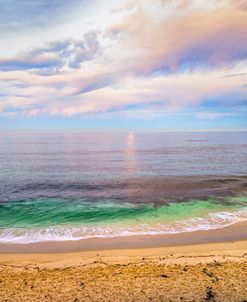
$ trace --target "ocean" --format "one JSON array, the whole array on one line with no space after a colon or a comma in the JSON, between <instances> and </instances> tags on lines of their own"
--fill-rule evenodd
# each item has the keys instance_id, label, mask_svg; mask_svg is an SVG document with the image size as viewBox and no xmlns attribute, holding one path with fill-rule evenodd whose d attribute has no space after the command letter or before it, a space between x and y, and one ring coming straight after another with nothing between
<instances>
[{"instance_id":1,"label":"ocean","mask_svg":"<svg viewBox=\"0 0 247 302\"><path fill-rule=\"evenodd\" d=\"M76 240L97 237L111 237L178 233L221 228L247 219L247 132L233 132L141 133L137 132L115 133L0 133L0 243L26 243L52 241Z\"/></svg>"}]
</instances>

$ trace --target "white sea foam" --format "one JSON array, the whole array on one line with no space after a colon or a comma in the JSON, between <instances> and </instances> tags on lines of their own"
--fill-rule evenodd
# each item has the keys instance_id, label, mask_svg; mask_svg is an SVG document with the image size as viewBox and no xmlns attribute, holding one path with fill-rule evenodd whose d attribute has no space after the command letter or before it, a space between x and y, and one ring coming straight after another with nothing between
<instances>
[{"instance_id":1,"label":"white sea foam","mask_svg":"<svg viewBox=\"0 0 247 302\"><path fill-rule=\"evenodd\" d=\"M79 225L74 226L68 225L60 225L47 227L31 228L8 228L0 229L0 243L13 243L22 244L40 242L58 241L77 240L99 237L105 238L110 237L135 236L140 235L152 235L171 234L196 231L201 230L208 230L222 228L243 221L247 221L247 210L246 208L240 211L230 212L218 212L210 213L205 217L198 217L180 221L176 221L172 223L167 223L145 224L146 223L132 225L114 224L110 226L104 225L99 226Z\"/></svg>"}]
</instances>

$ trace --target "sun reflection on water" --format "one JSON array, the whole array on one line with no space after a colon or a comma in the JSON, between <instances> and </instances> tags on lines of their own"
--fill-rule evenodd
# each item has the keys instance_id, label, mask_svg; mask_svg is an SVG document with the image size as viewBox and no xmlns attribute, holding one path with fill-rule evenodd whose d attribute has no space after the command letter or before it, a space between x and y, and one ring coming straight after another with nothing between
<instances>
[{"instance_id":1,"label":"sun reflection on water","mask_svg":"<svg viewBox=\"0 0 247 302\"><path fill-rule=\"evenodd\" d=\"M127 169L128 173L129 173L133 174L137 172L137 163L136 158L135 141L135 136L133 132L128 132L127 139L127 145L124 153L125 153L127 165Z\"/></svg>"}]
</instances>

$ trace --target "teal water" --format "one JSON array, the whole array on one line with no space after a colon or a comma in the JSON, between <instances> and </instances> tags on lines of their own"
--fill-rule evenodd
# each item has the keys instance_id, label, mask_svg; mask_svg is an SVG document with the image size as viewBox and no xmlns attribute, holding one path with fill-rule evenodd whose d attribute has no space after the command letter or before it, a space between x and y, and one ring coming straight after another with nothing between
<instances>
[{"instance_id":1,"label":"teal water","mask_svg":"<svg viewBox=\"0 0 247 302\"><path fill-rule=\"evenodd\" d=\"M224 201L214 198L203 200L194 199L184 202L170 203L161 205L149 204L118 203L108 200L101 201L92 203L82 199L76 200L48 199L31 200L29 201L8 202L0 204L0 242L30 242L56 240L75 240L93 237L109 237L131 235L165 234L223 227L233 223L247 219L247 197L232 197L224 198Z\"/></svg>"},{"instance_id":2,"label":"teal water","mask_svg":"<svg viewBox=\"0 0 247 302\"><path fill-rule=\"evenodd\" d=\"M173 133L129 133L0 133L0 242L21 243L57 240L75 240L96 237L105 237L176 233L197 230L220 228L247 219L246 208L247 182L247 132Z\"/></svg>"}]
</instances>

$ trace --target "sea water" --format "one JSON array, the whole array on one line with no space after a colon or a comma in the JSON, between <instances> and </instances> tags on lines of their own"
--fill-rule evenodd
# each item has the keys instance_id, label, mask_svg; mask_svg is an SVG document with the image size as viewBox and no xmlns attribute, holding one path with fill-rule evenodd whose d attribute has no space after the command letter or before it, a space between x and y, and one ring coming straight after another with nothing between
<instances>
[{"instance_id":1,"label":"sea water","mask_svg":"<svg viewBox=\"0 0 247 302\"><path fill-rule=\"evenodd\" d=\"M125 132L127 133L0 133L0 243L25 243L47 241L77 240L95 237L108 237L165 234L220 228L241 221L247 220L247 133L243 132L145 133Z\"/></svg>"}]
</instances>

